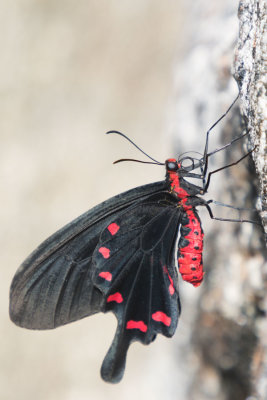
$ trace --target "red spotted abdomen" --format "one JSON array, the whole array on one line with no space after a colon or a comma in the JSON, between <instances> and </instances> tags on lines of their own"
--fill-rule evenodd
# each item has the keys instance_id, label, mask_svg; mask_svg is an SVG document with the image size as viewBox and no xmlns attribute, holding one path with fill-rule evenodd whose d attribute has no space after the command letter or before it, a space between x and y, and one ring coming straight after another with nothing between
<instances>
[{"instance_id":1,"label":"red spotted abdomen","mask_svg":"<svg viewBox=\"0 0 267 400\"><path fill-rule=\"evenodd\" d=\"M185 211L181 221L180 238L178 245L178 267L183 279L184 280L192 284L196 287L200 285L203 279L203 264L202 259L203 243L203 239L204 235L199 217L195 210L190 209Z\"/></svg>"}]
</instances>

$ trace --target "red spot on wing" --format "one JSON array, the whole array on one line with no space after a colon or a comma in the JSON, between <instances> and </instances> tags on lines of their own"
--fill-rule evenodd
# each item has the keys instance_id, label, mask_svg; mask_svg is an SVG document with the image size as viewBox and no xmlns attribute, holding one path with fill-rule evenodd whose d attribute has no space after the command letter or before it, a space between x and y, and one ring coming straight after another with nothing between
<instances>
[{"instance_id":1,"label":"red spot on wing","mask_svg":"<svg viewBox=\"0 0 267 400\"><path fill-rule=\"evenodd\" d=\"M116 223L112 223L107 227L109 228L107 228L112 235L115 235L117 233L120 228L121 227L116 224Z\"/></svg>"},{"instance_id":2,"label":"red spot on wing","mask_svg":"<svg viewBox=\"0 0 267 400\"><path fill-rule=\"evenodd\" d=\"M127 322L126 329L139 329L140 331L145 332L147 331L147 325L142 321L136 321L130 320Z\"/></svg>"},{"instance_id":3,"label":"red spot on wing","mask_svg":"<svg viewBox=\"0 0 267 400\"><path fill-rule=\"evenodd\" d=\"M162 322L164 325L169 326L170 326L171 322L171 318L167 316L164 312L158 311L152 314L152 319L158 322Z\"/></svg>"},{"instance_id":4,"label":"red spot on wing","mask_svg":"<svg viewBox=\"0 0 267 400\"><path fill-rule=\"evenodd\" d=\"M111 281L112 279L112 275L111 273L106 271L103 271L99 273L99 276L104 279L108 281Z\"/></svg>"},{"instance_id":5,"label":"red spot on wing","mask_svg":"<svg viewBox=\"0 0 267 400\"><path fill-rule=\"evenodd\" d=\"M172 281L170 285L169 286L169 291L170 295L172 295L176 292L175 291L173 284L173 281L171 280Z\"/></svg>"},{"instance_id":6,"label":"red spot on wing","mask_svg":"<svg viewBox=\"0 0 267 400\"><path fill-rule=\"evenodd\" d=\"M123 298L121 294L122 293L117 292L111 295L107 298L107 302L111 302L114 301L118 303L122 303L123 302Z\"/></svg>"},{"instance_id":7,"label":"red spot on wing","mask_svg":"<svg viewBox=\"0 0 267 400\"><path fill-rule=\"evenodd\" d=\"M163 266L163 270L165 274L166 273L168 276L170 283L169 287L169 291L170 295L173 295L175 291L173 283L173 280L170 275L168 271L166 266Z\"/></svg>"},{"instance_id":8,"label":"red spot on wing","mask_svg":"<svg viewBox=\"0 0 267 400\"><path fill-rule=\"evenodd\" d=\"M102 256L106 259L110 257L110 250L108 248L104 247L100 247L98 251L102 254Z\"/></svg>"}]
</instances>

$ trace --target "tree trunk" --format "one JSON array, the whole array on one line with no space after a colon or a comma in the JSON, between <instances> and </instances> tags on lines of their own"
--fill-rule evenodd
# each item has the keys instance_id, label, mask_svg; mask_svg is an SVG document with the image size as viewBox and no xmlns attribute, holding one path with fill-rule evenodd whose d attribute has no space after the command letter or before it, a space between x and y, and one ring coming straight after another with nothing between
<instances>
[{"instance_id":1,"label":"tree trunk","mask_svg":"<svg viewBox=\"0 0 267 400\"><path fill-rule=\"evenodd\" d=\"M236 165L212 176L208 197L237 207L258 208L259 213L245 212L225 214L226 207L213 207L216 217L245 218L261 223L266 215L266 166L265 157L266 139L265 135L266 127L265 76L263 70L263 61L266 56L263 50L263 39L266 16L264 12L264 1L241 1L239 7L239 36L237 28L238 18L237 5L231 1L207 2L199 0L190 5L190 21L185 37L185 52L177 70L179 84L176 116L173 130L179 133L175 139L178 153L191 149L203 152L206 131L225 111L238 93L233 84L232 69L240 91L240 99L230 112L211 133L210 151L222 146L242 134L249 132L246 136L210 158L210 170L233 163L255 147L253 154ZM254 224L235 222L208 221L203 212L203 222L205 233L204 265L206 273L202 288L192 297L192 290L182 287L183 316L186 327L182 328L186 334L180 352L185 366L183 374L192 378L186 382L190 399L244 400L250 396L257 398L267 398L266 356L267 352L266 293L267 277L264 236L261 226ZM236 51L233 46L237 38ZM181 338L177 334L177 343Z\"/></svg>"},{"instance_id":2,"label":"tree trunk","mask_svg":"<svg viewBox=\"0 0 267 400\"><path fill-rule=\"evenodd\" d=\"M266 150L267 114L266 89L266 38L266 26L267 22L266 13L266 2L263 0L253 1L248 0L239 2L239 16L240 26L238 42L236 46L234 68L234 75L239 87L241 102L241 111L246 121L247 128L249 132L251 140L255 149L253 156L260 185L260 201L259 208L265 229L267 229L267 204L266 200L267 192L267 173Z\"/></svg>"}]
</instances>

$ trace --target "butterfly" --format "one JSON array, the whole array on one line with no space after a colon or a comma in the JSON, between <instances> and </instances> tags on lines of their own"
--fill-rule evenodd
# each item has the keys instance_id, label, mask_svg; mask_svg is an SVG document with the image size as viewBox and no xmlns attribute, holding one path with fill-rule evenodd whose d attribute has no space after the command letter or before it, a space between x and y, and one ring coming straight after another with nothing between
<instances>
[{"instance_id":1,"label":"butterfly","mask_svg":"<svg viewBox=\"0 0 267 400\"><path fill-rule=\"evenodd\" d=\"M131 342L138 341L147 345L153 341L159 333L170 338L175 332L181 311L178 286L178 276L177 265L182 278L196 287L200 285L204 276L202 255L204 235L196 206L205 206L213 219L226 220L213 216L210 206L211 200L207 201L199 196L206 193L213 173L234 164L209 172L206 181L208 157L215 152L208 153L208 130L204 155L199 159L187 156L181 157L177 160L170 158L164 163L166 174L165 180L135 188L111 198L88 211L55 233L41 244L23 263L14 276L10 291L10 318L15 324L28 329L51 329L89 316L99 312L113 312L117 319L117 329L112 343L104 359L101 369L101 376L105 381L115 383L120 381L124 373L127 351ZM203 186L198 186L186 180L187 177L200 179ZM192 172L199 168L201 173ZM154 163L161 164L150 157Z\"/></svg>"}]
</instances>

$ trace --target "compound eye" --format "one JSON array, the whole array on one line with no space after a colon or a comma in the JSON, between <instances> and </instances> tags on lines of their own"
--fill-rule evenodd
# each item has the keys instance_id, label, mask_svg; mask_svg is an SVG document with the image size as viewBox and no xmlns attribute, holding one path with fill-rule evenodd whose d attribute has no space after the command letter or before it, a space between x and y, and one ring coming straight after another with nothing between
<instances>
[{"instance_id":1,"label":"compound eye","mask_svg":"<svg viewBox=\"0 0 267 400\"><path fill-rule=\"evenodd\" d=\"M168 161L167 164L167 169L171 171L177 171L178 169L178 167L177 162Z\"/></svg>"}]
</instances>

